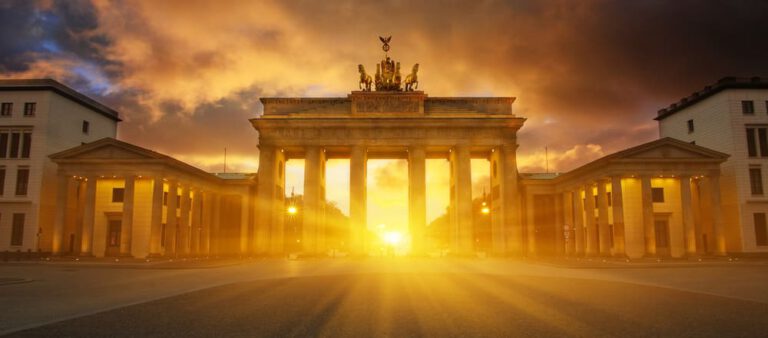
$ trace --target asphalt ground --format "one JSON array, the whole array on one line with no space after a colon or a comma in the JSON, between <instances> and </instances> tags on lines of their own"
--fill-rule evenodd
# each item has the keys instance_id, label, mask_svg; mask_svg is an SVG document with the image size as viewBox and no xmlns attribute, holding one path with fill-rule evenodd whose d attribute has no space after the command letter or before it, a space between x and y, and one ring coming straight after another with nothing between
<instances>
[{"instance_id":1,"label":"asphalt ground","mask_svg":"<svg viewBox=\"0 0 768 338\"><path fill-rule=\"evenodd\" d=\"M768 308L765 303L645 285L587 279L533 276L506 276L466 273L412 273L408 272L334 275L260 280L220 286L68 320L14 333L12 337L282 337L414 337L419 336L442 337L560 337L564 336L593 337L611 336L626 337L672 336L677 337L766 337Z\"/></svg>"}]
</instances>

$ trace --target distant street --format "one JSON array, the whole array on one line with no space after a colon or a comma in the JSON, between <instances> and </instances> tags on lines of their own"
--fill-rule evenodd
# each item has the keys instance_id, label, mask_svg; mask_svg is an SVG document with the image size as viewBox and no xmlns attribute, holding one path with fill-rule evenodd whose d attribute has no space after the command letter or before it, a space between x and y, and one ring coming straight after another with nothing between
<instances>
[{"instance_id":1,"label":"distant street","mask_svg":"<svg viewBox=\"0 0 768 338\"><path fill-rule=\"evenodd\" d=\"M768 307L768 265L761 263L696 265L692 264L575 264L565 266L502 260L450 260L406 259L328 260L299 261L266 260L229 266L202 268L158 269L0 265L0 279L25 278L30 282L0 285L0 302L17 310L0 313L0 327L15 336L342 336L352 337L375 336L639 336L764 336Z\"/></svg>"}]
</instances>

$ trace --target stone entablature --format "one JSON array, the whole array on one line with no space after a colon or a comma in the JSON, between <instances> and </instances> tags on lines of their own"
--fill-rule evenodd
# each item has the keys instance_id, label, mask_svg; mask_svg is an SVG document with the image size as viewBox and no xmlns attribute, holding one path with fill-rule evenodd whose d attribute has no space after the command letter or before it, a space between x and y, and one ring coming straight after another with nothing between
<instances>
[{"instance_id":1,"label":"stone entablature","mask_svg":"<svg viewBox=\"0 0 768 338\"><path fill-rule=\"evenodd\" d=\"M396 117L400 118L438 116L485 116L492 115L513 116L512 107L515 97L430 97L422 91L404 92L370 92L354 91L345 98L262 98L261 101L264 106L264 118L287 116L294 118L333 117L340 116L359 117Z\"/></svg>"}]
</instances>

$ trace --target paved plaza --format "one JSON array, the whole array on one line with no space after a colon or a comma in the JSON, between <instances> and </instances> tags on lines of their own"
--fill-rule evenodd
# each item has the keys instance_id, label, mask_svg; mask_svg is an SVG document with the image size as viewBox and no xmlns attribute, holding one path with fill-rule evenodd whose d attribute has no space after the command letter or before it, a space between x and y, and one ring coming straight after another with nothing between
<instances>
[{"instance_id":1,"label":"paved plaza","mask_svg":"<svg viewBox=\"0 0 768 338\"><path fill-rule=\"evenodd\" d=\"M0 301L14 309L0 313L0 333L22 336L452 336L655 336L757 336L764 333L764 318L768 318L768 262L718 260L694 262L571 260L543 261L491 259L346 258L294 260L269 259L193 262L97 262L5 263L0 266Z\"/></svg>"}]
</instances>

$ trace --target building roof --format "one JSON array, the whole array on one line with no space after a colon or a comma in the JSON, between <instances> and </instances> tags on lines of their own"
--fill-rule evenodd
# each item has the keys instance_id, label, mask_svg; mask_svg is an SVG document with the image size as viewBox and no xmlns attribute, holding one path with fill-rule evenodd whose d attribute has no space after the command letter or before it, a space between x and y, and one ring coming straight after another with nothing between
<instances>
[{"instance_id":1,"label":"building roof","mask_svg":"<svg viewBox=\"0 0 768 338\"><path fill-rule=\"evenodd\" d=\"M107 117L119 122L121 120L117 111L79 92L52 79L0 79L0 91L19 91L42 90L50 90L75 102L85 107L93 110Z\"/></svg>"},{"instance_id":2,"label":"building roof","mask_svg":"<svg viewBox=\"0 0 768 338\"><path fill-rule=\"evenodd\" d=\"M768 89L768 80L760 77L743 78L733 77L724 77L712 85L708 85L701 90L693 93L689 96L683 98L679 101L666 108L660 109L655 120L659 121L669 116L709 97L721 91L728 89Z\"/></svg>"}]
</instances>

